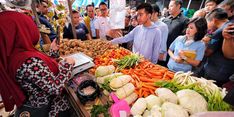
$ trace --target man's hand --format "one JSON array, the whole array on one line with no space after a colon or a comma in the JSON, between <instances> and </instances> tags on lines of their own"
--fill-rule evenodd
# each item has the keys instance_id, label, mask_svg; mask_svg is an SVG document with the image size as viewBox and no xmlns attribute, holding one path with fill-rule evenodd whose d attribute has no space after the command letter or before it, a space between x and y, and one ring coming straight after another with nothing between
<instances>
[{"instance_id":1,"label":"man's hand","mask_svg":"<svg viewBox=\"0 0 234 117\"><path fill-rule=\"evenodd\" d=\"M206 35L203 39L202 37L202 40L207 46L209 42L210 42L211 38L207 36Z\"/></svg>"},{"instance_id":2,"label":"man's hand","mask_svg":"<svg viewBox=\"0 0 234 117\"><path fill-rule=\"evenodd\" d=\"M159 59L160 61L164 61L165 55L165 53L160 53L159 55Z\"/></svg>"},{"instance_id":3,"label":"man's hand","mask_svg":"<svg viewBox=\"0 0 234 117\"><path fill-rule=\"evenodd\" d=\"M57 45L56 40L55 38L51 44L50 48L54 51L58 51L59 49L59 45Z\"/></svg>"},{"instance_id":4,"label":"man's hand","mask_svg":"<svg viewBox=\"0 0 234 117\"><path fill-rule=\"evenodd\" d=\"M233 23L231 24L230 24L225 28L224 29L222 33L222 34L225 40L226 39L230 39L228 40L233 39L234 39L234 23ZM233 34L230 34L231 33Z\"/></svg>"},{"instance_id":5,"label":"man's hand","mask_svg":"<svg viewBox=\"0 0 234 117\"><path fill-rule=\"evenodd\" d=\"M122 36L122 31L119 29L112 29L108 32L108 36L112 37L113 38L123 37Z\"/></svg>"}]
</instances>

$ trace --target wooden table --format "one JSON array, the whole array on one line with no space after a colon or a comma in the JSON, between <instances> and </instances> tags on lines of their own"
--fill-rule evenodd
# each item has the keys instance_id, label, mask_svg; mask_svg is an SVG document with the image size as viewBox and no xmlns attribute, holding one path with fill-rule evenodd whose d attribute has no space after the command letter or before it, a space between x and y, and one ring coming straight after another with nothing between
<instances>
[{"instance_id":1,"label":"wooden table","mask_svg":"<svg viewBox=\"0 0 234 117\"><path fill-rule=\"evenodd\" d=\"M85 105L82 104L76 94L74 90L66 84L65 83L65 88L68 94L68 99L70 103L74 109L77 117L91 117L91 113L87 110L85 109ZM108 100L108 97L106 96L101 92L101 96L96 98L99 98L102 104L106 104ZM93 101L89 103L95 104L95 101Z\"/></svg>"}]
</instances>

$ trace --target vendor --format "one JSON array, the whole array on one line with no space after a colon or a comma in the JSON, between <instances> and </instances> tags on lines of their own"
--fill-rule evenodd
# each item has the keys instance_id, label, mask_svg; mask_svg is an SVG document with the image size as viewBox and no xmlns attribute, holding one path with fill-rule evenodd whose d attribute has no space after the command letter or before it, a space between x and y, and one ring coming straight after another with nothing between
<instances>
[{"instance_id":1,"label":"vendor","mask_svg":"<svg viewBox=\"0 0 234 117\"><path fill-rule=\"evenodd\" d=\"M205 45L201 40L204 36L206 33L207 27L207 23L205 19L206 18L195 18L190 21L186 30L186 35L182 36L179 36L173 41L168 50L168 53L170 57L170 59L168 63L168 68L173 71L177 72L178 71L183 71L185 72L190 71L192 70L192 66L198 66L203 58L204 56L205 49ZM190 57L186 55L186 50L187 52L189 51L194 52L195 56L194 58L190 58Z\"/></svg>"},{"instance_id":2,"label":"vendor","mask_svg":"<svg viewBox=\"0 0 234 117\"><path fill-rule=\"evenodd\" d=\"M82 41L86 40L90 40L92 39L88 30L86 26L84 25L86 24L84 24L79 21L80 17L80 15L78 11L73 10L72 12L73 16L72 18L73 18L75 30L76 30L77 39L81 39ZM70 22L69 25L64 27L64 29L63 38L74 39L73 35L72 26Z\"/></svg>"},{"instance_id":3,"label":"vendor","mask_svg":"<svg viewBox=\"0 0 234 117\"><path fill-rule=\"evenodd\" d=\"M15 115L16 117L28 115L28 114L33 117L56 117L54 116L62 117L66 117L70 115L69 111L70 107L68 101L65 97L63 93L64 84L71 76L72 70L74 63L74 59L68 58L64 61L58 63L52 58L40 52L33 47L36 45L39 39L39 32L36 25L30 17L26 15L17 12L9 11L5 11L0 13L0 51L1 55L0 60L0 91L5 107L6 111L10 111L14 109L14 105L18 106ZM57 40L54 40L51 45L51 50L57 51L58 47L55 42Z\"/></svg>"}]
</instances>

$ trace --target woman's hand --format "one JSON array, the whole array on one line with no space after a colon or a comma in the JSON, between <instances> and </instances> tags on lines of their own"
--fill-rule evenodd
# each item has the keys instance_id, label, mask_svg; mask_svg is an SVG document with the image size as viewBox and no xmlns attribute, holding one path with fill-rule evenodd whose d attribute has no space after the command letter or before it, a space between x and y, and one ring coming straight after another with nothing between
<instances>
[{"instance_id":1,"label":"woman's hand","mask_svg":"<svg viewBox=\"0 0 234 117\"><path fill-rule=\"evenodd\" d=\"M174 61L175 59L175 62L179 63L183 63L183 61L181 57L175 57Z\"/></svg>"},{"instance_id":2,"label":"woman's hand","mask_svg":"<svg viewBox=\"0 0 234 117\"><path fill-rule=\"evenodd\" d=\"M59 49L59 45L57 45L56 40L55 38L51 44L51 47L50 48L54 51L58 51Z\"/></svg>"},{"instance_id":3,"label":"woman's hand","mask_svg":"<svg viewBox=\"0 0 234 117\"><path fill-rule=\"evenodd\" d=\"M72 58L69 57L64 59L65 61L66 62L70 64L75 65L75 60Z\"/></svg>"},{"instance_id":4,"label":"woman's hand","mask_svg":"<svg viewBox=\"0 0 234 117\"><path fill-rule=\"evenodd\" d=\"M184 52L183 50L180 50L178 54L180 58L181 58L185 57Z\"/></svg>"}]
</instances>

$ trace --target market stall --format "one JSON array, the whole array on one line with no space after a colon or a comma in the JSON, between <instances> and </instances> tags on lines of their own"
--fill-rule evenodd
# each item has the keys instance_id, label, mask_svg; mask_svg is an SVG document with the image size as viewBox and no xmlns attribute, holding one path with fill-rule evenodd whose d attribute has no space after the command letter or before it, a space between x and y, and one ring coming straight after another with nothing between
<instances>
[{"instance_id":1,"label":"market stall","mask_svg":"<svg viewBox=\"0 0 234 117\"><path fill-rule=\"evenodd\" d=\"M202 112L225 111L231 111L233 108L222 100L226 93L225 89L218 87L211 81L201 78L194 77L191 72L186 73L180 72L175 73L162 66L156 64L156 65L148 61L141 56L133 53L127 50L114 45L112 45L105 41L101 40L83 41L85 42L77 41L72 41L63 40L61 46L63 46L60 52L63 55L67 55L78 52L82 52L93 58L94 66L76 75L66 86L67 91L69 95L69 99L78 116L96 116L102 113L104 117L110 116L114 117L125 116L139 116L147 117L151 116L156 117L160 117L164 115L168 117L187 117L198 114ZM101 92L95 95L95 99L82 100L78 91L80 85L84 83L81 82L86 80L81 78L88 75L89 79L93 80L98 86L94 88L91 92L95 92L97 89ZM233 114L232 112L227 114Z\"/></svg>"},{"instance_id":2,"label":"market stall","mask_svg":"<svg viewBox=\"0 0 234 117\"><path fill-rule=\"evenodd\" d=\"M214 84L214 82L203 78L194 77L191 72L183 73L185 72L179 72L175 73L164 67L150 62L143 57L142 56L120 47L111 44L107 41L101 39L82 41L75 39L68 40L66 39L61 39L59 43L60 45L60 50L61 60L67 56L74 56L77 61L73 73L73 77L64 85L67 92L69 101L74 109L77 116L88 117L102 116L106 117L110 116L115 117L124 117L128 116L145 117L188 117L202 112L223 111L231 111L234 109L228 104L223 101L223 97L228 93L223 89ZM233 112L230 113L226 112L227 114L234 115Z\"/></svg>"}]
</instances>

